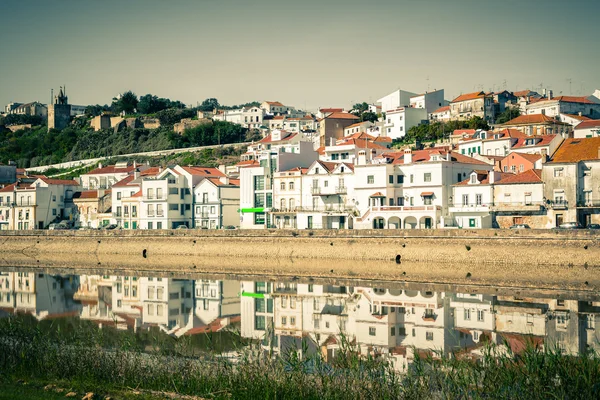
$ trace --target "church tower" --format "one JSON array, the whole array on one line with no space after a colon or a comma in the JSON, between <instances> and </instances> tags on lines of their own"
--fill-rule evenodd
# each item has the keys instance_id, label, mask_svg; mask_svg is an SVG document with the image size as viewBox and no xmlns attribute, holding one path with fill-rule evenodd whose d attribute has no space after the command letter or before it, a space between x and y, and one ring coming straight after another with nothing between
<instances>
[{"instance_id":1,"label":"church tower","mask_svg":"<svg viewBox=\"0 0 600 400\"><path fill-rule=\"evenodd\" d=\"M66 95L66 88L61 87L58 95L54 97L54 104L49 105L48 112L48 130L55 129L61 130L68 126L70 122L71 110L71 106L68 102L68 98Z\"/></svg>"}]
</instances>

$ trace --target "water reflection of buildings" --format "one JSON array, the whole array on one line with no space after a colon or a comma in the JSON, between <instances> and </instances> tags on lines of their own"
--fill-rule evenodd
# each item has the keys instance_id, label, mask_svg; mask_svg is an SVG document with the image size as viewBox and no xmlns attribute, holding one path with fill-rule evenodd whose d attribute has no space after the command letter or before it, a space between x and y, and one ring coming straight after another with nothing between
<instances>
[{"instance_id":1,"label":"water reflection of buildings","mask_svg":"<svg viewBox=\"0 0 600 400\"><path fill-rule=\"evenodd\" d=\"M490 342L520 352L528 342L545 346L557 346L567 354L580 354L588 350L600 351L600 336L595 328L600 321L600 302L524 297L438 292L415 288L393 289L292 282L261 282L201 279L195 280L138 276L96 275L67 276L28 272L0 272L0 310L10 313L29 313L39 319L77 315L100 325L135 330L156 327L166 333L177 337L221 330L239 324L242 337L262 340L263 347L283 354L289 349L320 353L329 361L334 359L346 343L366 356L385 357L399 370L406 368L415 357L415 353L436 356L441 353L476 357L484 344Z\"/></svg>"},{"instance_id":2,"label":"water reflection of buildings","mask_svg":"<svg viewBox=\"0 0 600 400\"><path fill-rule=\"evenodd\" d=\"M291 283L241 282L242 294L242 336L261 339L265 347L284 353L289 347L310 352L320 351L330 362L342 346L343 340L362 354L388 358L398 370L402 370L414 359L415 351L421 355L430 354L435 357L442 353L468 354L477 355L485 343L491 342L501 346L509 345L513 351L521 351L526 344L558 346L567 354L577 354L589 349L600 349L598 334L595 329L596 321L600 319L600 302L589 302L572 300L532 299L475 294L448 293L428 291Z\"/></svg>"},{"instance_id":3,"label":"water reflection of buildings","mask_svg":"<svg viewBox=\"0 0 600 400\"><path fill-rule=\"evenodd\" d=\"M9 313L29 313L39 320L50 318L55 318L79 314L81 307L78 303L73 301L73 293L79 285L79 280L77 276L48 275L43 273L23 272L0 272L0 308Z\"/></svg>"}]
</instances>

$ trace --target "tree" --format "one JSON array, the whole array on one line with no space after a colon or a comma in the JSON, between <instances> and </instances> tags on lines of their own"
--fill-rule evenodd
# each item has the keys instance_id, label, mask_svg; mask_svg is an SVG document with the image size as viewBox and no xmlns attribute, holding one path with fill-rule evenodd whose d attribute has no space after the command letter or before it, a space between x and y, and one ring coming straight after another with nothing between
<instances>
[{"instance_id":1,"label":"tree","mask_svg":"<svg viewBox=\"0 0 600 400\"><path fill-rule=\"evenodd\" d=\"M86 117L91 118L102 114L102 112L106 111L110 111L110 107L107 105L102 106L98 104L96 105L90 105L86 107L84 113Z\"/></svg>"},{"instance_id":2,"label":"tree","mask_svg":"<svg viewBox=\"0 0 600 400\"><path fill-rule=\"evenodd\" d=\"M126 114L131 114L135 112L139 102L136 94L131 91L124 92L119 98L113 98L112 108L115 112L119 113L123 112Z\"/></svg>"},{"instance_id":3,"label":"tree","mask_svg":"<svg viewBox=\"0 0 600 400\"><path fill-rule=\"evenodd\" d=\"M358 116L368 111L369 110L369 106L368 103L364 102L360 103L358 103L353 106L353 113Z\"/></svg>"},{"instance_id":4,"label":"tree","mask_svg":"<svg viewBox=\"0 0 600 400\"><path fill-rule=\"evenodd\" d=\"M215 98L206 98L199 107L198 109L201 111L212 111L217 108L219 108L219 103L217 99Z\"/></svg>"},{"instance_id":5,"label":"tree","mask_svg":"<svg viewBox=\"0 0 600 400\"><path fill-rule=\"evenodd\" d=\"M360 116L360 120L361 122L365 121L369 121L374 123L378 121L378 117L375 113L367 111L367 112L362 113Z\"/></svg>"},{"instance_id":6,"label":"tree","mask_svg":"<svg viewBox=\"0 0 600 400\"><path fill-rule=\"evenodd\" d=\"M500 113L496 119L496 124L503 124L521 115L519 108L513 107L507 107L504 112Z\"/></svg>"},{"instance_id":7,"label":"tree","mask_svg":"<svg viewBox=\"0 0 600 400\"><path fill-rule=\"evenodd\" d=\"M173 101L167 98L160 98L154 95L150 94L145 95L140 97L139 102L137 108L138 113L143 114L152 114L166 109L173 108L180 109L185 108L185 104L180 101Z\"/></svg>"}]
</instances>

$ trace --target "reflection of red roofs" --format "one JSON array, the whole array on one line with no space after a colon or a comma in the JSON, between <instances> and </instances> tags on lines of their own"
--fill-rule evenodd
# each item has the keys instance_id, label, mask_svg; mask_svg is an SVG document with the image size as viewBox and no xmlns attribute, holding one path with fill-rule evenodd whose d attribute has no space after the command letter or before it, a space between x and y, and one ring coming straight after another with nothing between
<instances>
[{"instance_id":1,"label":"reflection of red roofs","mask_svg":"<svg viewBox=\"0 0 600 400\"><path fill-rule=\"evenodd\" d=\"M242 321L241 320L241 316L238 316L219 318L206 325L198 327L193 328L187 331L184 335L188 336L198 334L212 332L217 332L224 328L224 327L228 325L223 325L222 322L228 320L229 325L230 324Z\"/></svg>"}]
</instances>

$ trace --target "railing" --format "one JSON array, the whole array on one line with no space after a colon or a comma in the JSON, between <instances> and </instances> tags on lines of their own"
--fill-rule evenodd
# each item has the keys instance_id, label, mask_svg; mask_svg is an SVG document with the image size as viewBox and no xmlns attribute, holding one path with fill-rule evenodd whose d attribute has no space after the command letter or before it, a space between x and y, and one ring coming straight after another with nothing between
<instances>
[{"instance_id":1,"label":"railing","mask_svg":"<svg viewBox=\"0 0 600 400\"><path fill-rule=\"evenodd\" d=\"M600 200L592 200L588 201L582 200L577 203L577 207L600 207Z\"/></svg>"},{"instance_id":2,"label":"railing","mask_svg":"<svg viewBox=\"0 0 600 400\"><path fill-rule=\"evenodd\" d=\"M354 212L355 208L348 207L343 205L338 205L340 206L318 207L297 207L294 209L298 212L326 212L347 213Z\"/></svg>"},{"instance_id":3,"label":"railing","mask_svg":"<svg viewBox=\"0 0 600 400\"><path fill-rule=\"evenodd\" d=\"M314 194L320 194L321 192L321 187L311 187L311 193Z\"/></svg>"},{"instance_id":4,"label":"railing","mask_svg":"<svg viewBox=\"0 0 600 400\"><path fill-rule=\"evenodd\" d=\"M549 206L554 209L567 209L568 207L568 201L564 200L556 200L552 201L549 201Z\"/></svg>"},{"instance_id":5,"label":"railing","mask_svg":"<svg viewBox=\"0 0 600 400\"><path fill-rule=\"evenodd\" d=\"M164 195L160 195L162 196L144 196L142 197L143 201L166 201L167 199L168 198Z\"/></svg>"},{"instance_id":6,"label":"railing","mask_svg":"<svg viewBox=\"0 0 600 400\"><path fill-rule=\"evenodd\" d=\"M335 192L341 194L346 194L347 192L347 187L345 186L338 186L335 188Z\"/></svg>"}]
</instances>

